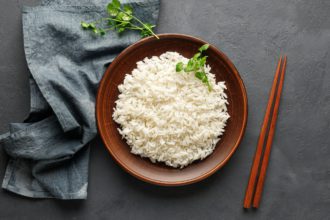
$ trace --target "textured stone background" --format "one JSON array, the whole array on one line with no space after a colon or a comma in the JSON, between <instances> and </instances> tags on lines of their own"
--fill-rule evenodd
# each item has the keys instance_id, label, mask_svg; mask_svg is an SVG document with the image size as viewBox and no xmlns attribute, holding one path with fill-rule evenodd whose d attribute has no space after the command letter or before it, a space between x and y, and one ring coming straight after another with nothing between
<instances>
[{"instance_id":1,"label":"textured stone background","mask_svg":"<svg viewBox=\"0 0 330 220\"><path fill-rule=\"evenodd\" d=\"M215 45L231 58L241 74L247 88L249 103L249 120L244 140L233 157L225 167L204 182L180 188L165 188L146 184L128 175L117 166L106 151L98 139L93 143L90 168L89 199L85 201L30 200L0 190L0 219L127 219L292 219L330 219L330 72L330 0L292 0L288 1L256 0L243 1L239 0L203 0L162 0L158 32L184 33L200 37ZM38 0L0 0L0 134L6 131L8 123L22 121L29 111L28 69L24 58L21 25L21 6L37 4ZM281 52L288 54L288 65L276 133L261 208L256 211L243 211L242 204L250 168L278 57ZM2 179L7 159L0 148L0 178Z\"/></svg>"}]
</instances>

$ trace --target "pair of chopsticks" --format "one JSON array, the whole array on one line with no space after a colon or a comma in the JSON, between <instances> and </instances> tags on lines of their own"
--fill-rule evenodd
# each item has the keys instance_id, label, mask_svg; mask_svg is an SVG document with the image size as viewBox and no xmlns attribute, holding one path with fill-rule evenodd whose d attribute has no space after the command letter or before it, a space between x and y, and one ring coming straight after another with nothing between
<instances>
[{"instance_id":1,"label":"pair of chopsticks","mask_svg":"<svg viewBox=\"0 0 330 220\"><path fill-rule=\"evenodd\" d=\"M281 94L283 86L285 72L286 70L287 58L285 55L283 59L283 57L281 56L277 66L273 83L270 94L264 119L258 141L257 148L255 154L253 163L251 168L250 175L246 191L243 208L251 208L251 203L254 208L258 208L260 204L264 183L271 150L274 135L280 101ZM269 130L265 148L264 149L264 144L267 133L268 127L269 125ZM269 124L270 116L271 118L270 126ZM279 84L276 92L278 82L279 80Z\"/></svg>"}]
</instances>

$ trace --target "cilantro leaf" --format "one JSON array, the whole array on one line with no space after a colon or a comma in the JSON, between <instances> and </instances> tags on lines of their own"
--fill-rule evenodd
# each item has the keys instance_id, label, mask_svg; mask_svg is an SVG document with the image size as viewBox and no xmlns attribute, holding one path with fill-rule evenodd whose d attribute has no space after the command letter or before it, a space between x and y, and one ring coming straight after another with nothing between
<instances>
[{"instance_id":1,"label":"cilantro leaf","mask_svg":"<svg viewBox=\"0 0 330 220\"><path fill-rule=\"evenodd\" d=\"M101 34L102 36L105 35L106 31L103 29L99 29L100 36Z\"/></svg>"},{"instance_id":2,"label":"cilantro leaf","mask_svg":"<svg viewBox=\"0 0 330 220\"><path fill-rule=\"evenodd\" d=\"M94 23L90 23L89 26L89 28L93 30L97 28L96 27Z\"/></svg>"},{"instance_id":3,"label":"cilantro leaf","mask_svg":"<svg viewBox=\"0 0 330 220\"><path fill-rule=\"evenodd\" d=\"M117 16L117 15L119 12L118 8L117 8L111 3L110 2L107 6L107 11L110 16Z\"/></svg>"},{"instance_id":4,"label":"cilantro leaf","mask_svg":"<svg viewBox=\"0 0 330 220\"><path fill-rule=\"evenodd\" d=\"M118 33L121 33L126 29L123 27L119 28L117 30Z\"/></svg>"},{"instance_id":5,"label":"cilantro leaf","mask_svg":"<svg viewBox=\"0 0 330 220\"><path fill-rule=\"evenodd\" d=\"M93 28L93 31L95 34L99 34L99 30L95 28L94 30Z\"/></svg>"},{"instance_id":6,"label":"cilantro leaf","mask_svg":"<svg viewBox=\"0 0 330 220\"><path fill-rule=\"evenodd\" d=\"M119 9L121 6L121 4L119 0L112 0L112 3L111 3L115 8Z\"/></svg>"},{"instance_id":7,"label":"cilantro leaf","mask_svg":"<svg viewBox=\"0 0 330 220\"><path fill-rule=\"evenodd\" d=\"M147 37L151 35L149 31L150 30L144 29L142 31L141 29L140 36L144 38L145 37Z\"/></svg>"},{"instance_id":8,"label":"cilantro leaf","mask_svg":"<svg viewBox=\"0 0 330 220\"><path fill-rule=\"evenodd\" d=\"M149 23L145 23L144 26L146 28L147 28L151 29L155 27L155 25Z\"/></svg>"},{"instance_id":9,"label":"cilantro leaf","mask_svg":"<svg viewBox=\"0 0 330 220\"><path fill-rule=\"evenodd\" d=\"M201 80L203 79L203 73L201 72L196 72L195 75L195 77Z\"/></svg>"},{"instance_id":10,"label":"cilantro leaf","mask_svg":"<svg viewBox=\"0 0 330 220\"><path fill-rule=\"evenodd\" d=\"M202 52L207 50L209 48L209 44L205 44L199 48L198 51L202 53Z\"/></svg>"},{"instance_id":11,"label":"cilantro leaf","mask_svg":"<svg viewBox=\"0 0 330 220\"><path fill-rule=\"evenodd\" d=\"M209 91L213 90L208 80L208 78L204 68L206 62L207 56L202 56L203 51L207 50L209 46L207 43L199 48L199 52L194 55L188 62L187 65L185 65L181 62L177 63L176 66L176 72L179 72L183 70L186 72L195 72L195 77L202 81L202 83L206 84L208 88Z\"/></svg>"},{"instance_id":12,"label":"cilantro leaf","mask_svg":"<svg viewBox=\"0 0 330 220\"><path fill-rule=\"evenodd\" d=\"M132 15L133 11L133 8L129 5L126 4L126 6L125 4L123 8L124 10L127 14Z\"/></svg>"},{"instance_id":13,"label":"cilantro leaf","mask_svg":"<svg viewBox=\"0 0 330 220\"><path fill-rule=\"evenodd\" d=\"M180 72L183 70L184 64L182 62L178 62L180 63L177 63L176 68L176 72Z\"/></svg>"},{"instance_id":14,"label":"cilantro leaf","mask_svg":"<svg viewBox=\"0 0 330 220\"><path fill-rule=\"evenodd\" d=\"M206 62L207 56L202 57L199 61L199 65L202 67L204 66Z\"/></svg>"},{"instance_id":15,"label":"cilantro leaf","mask_svg":"<svg viewBox=\"0 0 330 220\"><path fill-rule=\"evenodd\" d=\"M81 27L85 30L89 30L97 34L104 35L107 31L114 30L120 33L126 30L132 30L139 31L141 36L144 37L150 36L152 35L158 39L160 38L154 33L153 28L156 26L148 23L145 23L138 18L133 15L133 9L130 5L126 4L122 5L119 0L113 0L107 4L106 9L108 16L95 21L90 23L85 22L81 22ZM108 25L108 28L105 28L104 25Z\"/></svg>"},{"instance_id":16,"label":"cilantro leaf","mask_svg":"<svg viewBox=\"0 0 330 220\"><path fill-rule=\"evenodd\" d=\"M81 25L83 29L88 29L89 28L89 24L85 22L81 22Z\"/></svg>"},{"instance_id":17,"label":"cilantro leaf","mask_svg":"<svg viewBox=\"0 0 330 220\"><path fill-rule=\"evenodd\" d=\"M192 60L193 59L197 60L201 55L201 53L197 53L193 56Z\"/></svg>"}]
</instances>

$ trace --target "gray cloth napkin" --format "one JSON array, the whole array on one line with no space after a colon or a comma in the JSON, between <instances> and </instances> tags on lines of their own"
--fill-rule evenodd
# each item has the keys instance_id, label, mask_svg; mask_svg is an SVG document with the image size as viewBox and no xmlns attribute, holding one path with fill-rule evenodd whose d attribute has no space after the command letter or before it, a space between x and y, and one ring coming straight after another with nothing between
<instances>
[{"instance_id":1,"label":"gray cloth napkin","mask_svg":"<svg viewBox=\"0 0 330 220\"><path fill-rule=\"evenodd\" d=\"M26 58L30 72L31 104L31 111L29 117L22 123L14 123L10 124L9 132L0 136L0 144L10 158L5 174L2 186L5 189L24 196L39 198L82 199L87 197L89 153L88 143L96 136L97 132L95 117L95 98L99 82L107 66L124 48L140 39L138 32L126 32L120 36L116 33L109 33L102 37L96 36L87 31L83 31L80 26L80 21L91 21L106 15L105 8L108 1L102 0L70 0L44 0L40 6L34 7L24 7L23 12L23 24L24 46ZM137 16L146 22L155 24L158 18L159 6L159 0L136 0L134 1L121 1L132 5Z\"/></svg>"}]
</instances>

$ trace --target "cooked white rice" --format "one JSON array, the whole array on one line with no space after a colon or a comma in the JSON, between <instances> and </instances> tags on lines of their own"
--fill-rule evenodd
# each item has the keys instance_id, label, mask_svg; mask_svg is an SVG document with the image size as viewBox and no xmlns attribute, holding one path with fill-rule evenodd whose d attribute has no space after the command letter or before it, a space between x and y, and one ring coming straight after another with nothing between
<instances>
[{"instance_id":1,"label":"cooked white rice","mask_svg":"<svg viewBox=\"0 0 330 220\"><path fill-rule=\"evenodd\" d=\"M216 144L225 130L226 122L229 117L227 110L227 97L224 91L226 87L224 82L215 83L215 76L210 72L211 68L207 65L204 67L213 90L210 92L205 84L195 77L193 73L177 73L175 69L178 62L188 63L188 59L175 52L167 52L158 57L146 58L142 61L137 62L137 68L133 70L131 74L127 74L122 85L118 86L120 94L113 114L113 118L121 127L118 131L131 147L131 152L140 156L149 158L153 162L163 162L169 166L183 168L196 160L203 159L212 153Z\"/></svg>"}]
</instances>

